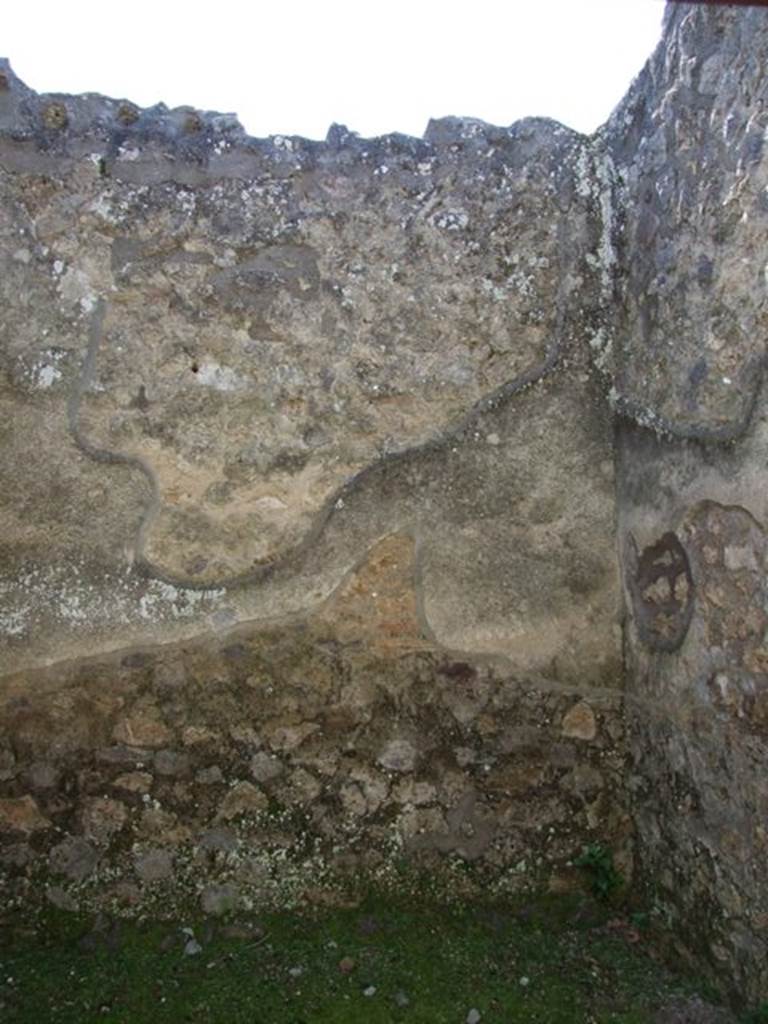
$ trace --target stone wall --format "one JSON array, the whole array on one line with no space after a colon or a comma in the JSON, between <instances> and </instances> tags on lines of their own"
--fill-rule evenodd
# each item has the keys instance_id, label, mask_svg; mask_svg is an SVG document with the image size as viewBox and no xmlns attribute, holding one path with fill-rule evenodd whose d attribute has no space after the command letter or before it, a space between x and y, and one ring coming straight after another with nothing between
<instances>
[{"instance_id":1,"label":"stone wall","mask_svg":"<svg viewBox=\"0 0 768 1024\"><path fill-rule=\"evenodd\" d=\"M762 388L767 307L768 19L762 10L673 5L660 46L608 124L591 139L539 118L500 128L465 119L434 121L421 141L396 135L366 141L335 125L325 141L248 138L232 116L83 96L37 96L0 63L0 399L7 484L1 492L2 574L0 581L0 840L4 890L20 901L46 893L58 904L176 907L193 898L212 911L235 903L338 898L362 880L404 885L425 874L445 893L574 885L572 859L586 842L604 843L678 932L682 946L735 993L754 1001L768 997L766 831L766 407Z\"/></svg>"},{"instance_id":2,"label":"stone wall","mask_svg":"<svg viewBox=\"0 0 768 1024\"><path fill-rule=\"evenodd\" d=\"M584 261L600 236L585 140L557 123L531 120L503 129L458 119L433 123L423 141L397 136L365 141L335 127L324 144L285 138L254 140L223 115L136 108L103 98L37 97L7 69L0 99L0 191L4 450L13 475L3 495L4 581L0 599L4 667L10 669L142 642L166 641L251 620L303 613L319 605L378 540L396 531L410 531L419 546L419 602L436 641L471 651L508 655L523 668L571 679L616 673L619 660L619 580L607 538L614 527L611 420L590 370L587 341L601 270Z\"/></svg>"},{"instance_id":3,"label":"stone wall","mask_svg":"<svg viewBox=\"0 0 768 1024\"><path fill-rule=\"evenodd\" d=\"M242 629L223 637L71 662L5 677L0 688L0 816L3 901L30 904L44 894L59 906L168 913L196 905L213 912L245 906L291 905L349 898L369 886L428 889L450 898L520 892L534 887L569 888L579 881L569 863L587 836L605 837L620 852L625 869L631 867L631 829L624 801L621 696L616 690L534 686L497 659L458 660L422 636L413 602L402 600L398 576L410 568L411 543L405 538L384 542L327 608L309 621L265 630ZM371 610L370 633L362 633L361 602L374 586L389 602L383 618Z\"/></svg>"},{"instance_id":4,"label":"stone wall","mask_svg":"<svg viewBox=\"0 0 768 1024\"><path fill-rule=\"evenodd\" d=\"M768 11L700 8L684 5L668 14L664 42L601 135L614 159L621 224L618 246L624 273L618 293L614 356L615 400L620 413L617 436L617 499L620 557L627 604L627 700L630 770L627 778L637 833L638 866L649 896L682 934L686 945L730 990L757 1002L768 997L768 782L768 616L765 527L768 522L768 412L763 381L768 325Z\"/></svg>"},{"instance_id":5,"label":"stone wall","mask_svg":"<svg viewBox=\"0 0 768 1024\"><path fill-rule=\"evenodd\" d=\"M6 893L21 902L46 893L61 905L177 909L191 899L204 904L340 898L354 885L425 879L449 895L576 884L572 861L588 841L611 845L629 878L633 855L622 768L620 585L615 557L612 421L589 349L606 274L603 215L588 141L552 121L530 120L505 128L452 119L432 123L423 141L397 136L365 141L336 126L322 144L294 138L249 139L232 118L190 111L148 110L98 97L36 96L5 65L0 111L2 403L9 485L2 494L3 533L0 829Z\"/></svg>"}]
</instances>

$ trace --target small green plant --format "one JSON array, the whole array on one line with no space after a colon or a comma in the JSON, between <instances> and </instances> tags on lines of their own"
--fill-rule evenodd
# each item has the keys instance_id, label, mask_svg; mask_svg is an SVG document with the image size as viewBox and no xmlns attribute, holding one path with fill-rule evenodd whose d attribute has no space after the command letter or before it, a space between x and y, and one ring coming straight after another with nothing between
<instances>
[{"instance_id":1,"label":"small green plant","mask_svg":"<svg viewBox=\"0 0 768 1024\"><path fill-rule=\"evenodd\" d=\"M615 867L611 851L601 844L597 843L584 847L581 855L573 861L575 865L586 870L590 876L592 892L600 899L607 900L623 885L623 876Z\"/></svg>"},{"instance_id":2,"label":"small green plant","mask_svg":"<svg viewBox=\"0 0 768 1024\"><path fill-rule=\"evenodd\" d=\"M650 925L651 917L650 913L647 911L636 911L629 915L629 921L636 930L641 931L648 929Z\"/></svg>"},{"instance_id":3,"label":"small green plant","mask_svg":"<svg viewBox=\"0 0 768 1024\"><path fill-rule=\"evenodd\" d=\"M748 1014L745 1019L745 1024L768 1024L768 1003L762 1003L760 1006Z\"/></svg>"}]
</instances>

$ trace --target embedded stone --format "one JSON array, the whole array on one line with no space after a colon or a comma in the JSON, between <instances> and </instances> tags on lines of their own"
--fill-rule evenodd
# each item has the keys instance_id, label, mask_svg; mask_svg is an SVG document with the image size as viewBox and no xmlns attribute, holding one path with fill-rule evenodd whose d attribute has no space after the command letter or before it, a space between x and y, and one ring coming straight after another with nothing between
<instances>
[{"instance_id":1,"label":"embedded stone","mask_svg":"<svg viewBox=\"0 0 768 1024\"><path fill-rule=\"evenodd\" d=\"M723 552L723 555L726 568L732 571L737 571L745 569L754 572L758 570L758 560L754 549L748 546L726 545Z\"/></svg>"},{"instance_id":2,"label":"embedded stone","mask_svg":"<svg viewBox=\"0 0 768 1024\"><path fill-rule=\"evenodd\" d=\"M583 797L600 790L605 786L604 776L595 768L588 764L580 764L575 767L562 778L561 784L564 788L571 791L578 796Z\"/></svg>"},{"instance_id":3,"label":"embedded stone","mask_svg":"<svg viewBox=\"0 0 768 1024\"><path fill-rule=\"evenodd\" d=\"M393 792L394 798L398 803L420 805L432 803L437 799L437 792L434 785L426 781L407 778L398 783Z\"/></svg>"},{"instance_id":4,"label":"embedded stone","mask_svg":"<svg viewBox=\"0 0 768 1024\"><path fill-rule=\"evenodd\" d=\"M229 733L231 738L237 743L250 747L257 748L261 746L261 738L254 728L250 726L237 725L230 728Z\"/></svg>"},{"instance_id":5,"label":"embedded stone","mask_svg":"<svg viewBox=\"0 0 768 1024\"><path fill-rule=\"evenodd\" d=\"M320 726L315 722L304 722L296 725L277 724L265 728L264 733L267 742L272 749L284 752L290 752L296 749L311 735L319 730Z\"/></svg>"},{"instance_id":6,"label":"embedded stone","mask_svg":"<svg viewBox=\"0 0 768 1024\"><path fill-rule=\"evenodd\" d=\"M186 679L186 674L183 665L177 660L166 662L160 662L154 666L153 673L153 682L154 688L162 693L172 693L178 690L184 686Z\"/></svg>"},{"instance_id":7,"label":"embedded stone","mask_svg":"<svg viewBox=\"0 0 768 1024\"><path fill-rule=\"evenodd\" d=\"M189 839L191 833L189 827L179 821L177 815L160 807L149 806L142 813L139 825L137 829L137 834L151 839L156 842L173 845L181 843Z\"/></svg>"},{"instance_id":8,"label":"embedded stone","mask_svg":"<svg viewBox=\"0 0 768 1024\"><path fill-rule=\"evenodd\" d=\"M389 795L389 780L378 771L362 766L356 766L350 773L350 777L359 784L366 801L368 813L373 813L381 807Z\"/></svg>"},{"instance_id":9,"label":"embedded stone","mask_svg":"<svg viewBox=\"0 0 768 1024\"><path fill-rule=\"evenodd\" d=\"M43 815L34 799L28 795L18 798L0 799L0 832L20 833L27 834L45 830L51 827L51 822Z\"/></svg>"},{"instance_id":10,"label":"embedded stone","mask_svg":"<svg viewBox=\"0 0 768 1024\"><path fill-rule=\"evenodd\" d=\"M145 794L150 792L153 782L153 776L147 772L130 772L119 775L113 782L113 787L129 792L139 794Z\"/></svg>"},{"instance_id":11,"label":"embedded stone","mask_svg":"<svg viewBox=\"0 0 768 1024\"><path fill-rule=\"evenodd\" d=\"M73 896L60 886L53 886L46 887L46 900L58 909L66 912L75 913L79 910L79 905L77 901Z\"/></svg>"},{"instance_id":12,"label":"embedded stone","mask_svg":"<svg viewBox=\"0 0 768 1024\"><path fill-rule=\"evenodd\" d=\"M227 854L236 851L239 845L239 841L237 837L230 829L222 828L215 828L204 831L200 836L197 841L198 846L204 850L215 853L223 853Z\"/></svg>"},{"instance_id":13,"label":"embedded stone","mask_svg":"<svg viewBox=\"0 0 768 1024\"><path fill-rule=\"evenodd\" d=\"M144 882L150 883L165 880L173 876L174 857L167 849L157 848L138 853L134 859L134 868L138 877Z\"/></svg>"},{"instance_id":14,"label":"embedded stone","mask_svg":"<svg viewBox=\"0 0 768 1024\"><path fill-rule=\"evenodd\" d=\"M235 784L226 795L223 800L216 816L217 820L230 820L241 815L251 814L266 810L269 802L266 794L248 781L242 781Z\"/></svg>"},{"instance_id":15,"label":"embedded stone","mask_svg":"<svg viewBox=\"0 0 768 1024\"><path fill-rule=\"evenodd\" d=\"M82 881L93 873L97 865L99 857L94 847L83 838L78 836L69 836L51 849L49 856L49 866L52 873L59 874L72 881Z\"/></svg>"},{"instance_id":16,"label":"embedded stone","mask_svg":"<svg viewBox=\"0 0 768 1024\"><path fill-rule=\"evenodd\" d=\"M368 809L367 801L359 785L355 783L351 783L342 787L339 792L339 796L344 811L349 815L356 817L360 817L366 814Z\"/></svg>"},{"instance_id":17,"label":"embedded stone","mask_svg":"<svg viewBox=\"0 0 768 1024\"><path fill-rule=\"evenodd\" d=\"M30 788L36 791L44 791L56 788L59 782L61 774L60 769L52 762L34 762L26 771L26 777Z\"/></svg>"},{"instance_id":18,"label":"embedded stone","mask_svg":"<svg viewBox=\"0 0 768 1024\"><path fill-rule=\"evenodd\" d=\"M279 777L284 771L284 765L275 755L271 755L264 751L260 751L253 756L250 762L250 767L251 773L258 783L267 783Z\"/></svg>"},{"instance_id":19,"label":"embedded stone","mask_svg":"<svg viewBox=\"0 0 768 1024\"><path fill-rule=\"evenodd\" d=\"M16 842L0 847L0 864L7 866L21 868L32 862L35 855L28 842Z\"/></svg>"},{"instance_id":20,"label":"embedded stone","mask_svg":"<svg viewBox=\"0 0 768 1024\"><path fill-rule=\"evenodd\" d=\"M221 739L221 734L214 730L204 726L186 726L182 732L182 743L185 747L212 744L219 742Z\"/></svg>"},{"instance_id":21,"label":"embedded stone","mask_svg":"<svg viewBox=\"0 0 768 1024\"><path fill-rule=\"evenodd\" d=\"M16 773L16 760L12 751L3 747L0 751L0 782L9 781L15 777Z\"/></svg>"},{"instance_id":22,"label":"embedded stone","mask_svg":"<svg viewBox=\"0 0 768 1024\"><path fill-rule=\"evenodd\" d=\"M172 734L165 724L157 718L142 714L137 714L121 720L116 726L113 732L113 736L116 741L130 746L142 748L158 748L166 746L172 739Z\"/></svg>"},{"instance_id":23,"label":"embedded stone","mask_svg":"<svg viewBox=\"0 0 768 1024\"><path fill-rule=\"evenodd\" d=\"M588 703L581 701L569 709L563 717L561 732L566 737L589 741L594 740L597 734L597 721L593 710Z\"/></svg>"},{"instance_id":24,"label":"embedded stone","mask_svg":"<svg viewBox=\"0 0 768 1024\"><path fill-rule=\"evenodd\" d=\"M140 748L125 746L121 744L105 748L101 748L96 751L96 760L101 764L116 766L129 766L142 767L151 756L148 751Z\"/></svg>"},{"instance_id":25,"label":"embedded stone","mask_svg":"<svg viewBox=\"0 0 768 1024\"><path fill-rule=\"evenodd\" d=\"M95 798L86 801L81 814L82 825L85 836L100 844L108 842L111 837L122 829L126 823L128 815L125 805L118 801L110 798Z\"/></svg>"},{"instance_id":26,"label":"embedded stone","mask_svg":"<svg viewBox=\"0 0 768 1024\"><path fill-rule=\"evenodd\" d=\"M287 802L303 804L312 802L322 793L322 785L311 773L302 768L297 768L291 773L283 790L287 798Z\"/></svg>"},{"instance_id":27,"label":"embedded stone","mask_svg":"<svg viewBox=\"0 0 768 1024\"><path fill-rule=\"evenodd\" d=\"M191 767L191 759L187 753L167 749L156 752L153 759L153 763L155 770L159 775L166 776L179 776L188 774Z\"/></svg>"},{"instance_id":28,"label":"embedded stone","mask_svg":"<svg viewBox=\"0 0 768 1024\"><path fill-rule=\"evenodd\" d=\"M406 839L412 840L422 837L436 837L436 842L440 842L439 837L448 838L449 831L445 815L439 808L422 807L416 808L411 806L407 806L397 820L398 828L402 836ZM453 841L449 839L449 844Z\"/></svg>"},{"instance_id":29,"label":"embedded stone","mask_svg":"<svg viewBox=\"0 0 768 1024\"><path fill-rule=\"evenodd\" d=\"M377 757L378 763L388 771L401 772L413 771L418 758L418 752L410 741L403 739L392 739L383 749Z\"/></svg>"},{"instance_id":30,"label":"embedded stone","mask_svg":"<svg viewBox=\"0 0 768 1024\"><path fill-rule=\"evenodd\" d=\"M237 910L240 905L241 900L238 887L231 883L208 885L202 892L200 902L204 913L216 916L221 916Z\"/></svg>"}]
</instances>

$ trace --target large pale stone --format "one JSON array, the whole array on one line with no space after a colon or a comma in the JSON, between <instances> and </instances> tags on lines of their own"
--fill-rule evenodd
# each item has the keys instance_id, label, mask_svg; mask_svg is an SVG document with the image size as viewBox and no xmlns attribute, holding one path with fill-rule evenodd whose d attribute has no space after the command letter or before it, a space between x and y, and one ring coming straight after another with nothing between
<instances>
[{"instance_id":1,"label":"large pale stone","mask_svg":"<svg viewBox=\"0 0 768 1024\"><path fill-rule=\"evenodd\" d=\"M415 746L408 739L391 739L379 753L377 760L380 765L388 771L401 772L411 771L415 767L418 756L418 752Z\"/></svg>"},{"instance_id":2,"label":"large pale stone","mask_svg":"<svg viewBox=\"0 0 768 1024\"><path fill-rule=\"evenodd\" d=\"M590 705L585 702L579 702L569 709L562 720L562 734L567 737L589 741L594 740L597 734L597 724L594 712Z\"/></svg>"},{"instance_id":3,"label":"large pale stone","mask_svg":"<svg viewBox=\"0 0 768 1024\"><path fill-rule=\"evenodd\" d=\"M98 862L98 855L94 847L83 838L78 836L68 836L51 849L49 860L50 869L54 874L59 874L72 881L81 881L88 877L95 869Z\"/></svg>"},{"instance_id":4,"label":"large pale stone","mask_svg":"<svg viewBox=\"0 0 768 1024\"><path fill-rule=\"evenodd\" d=\"M51 828L51 822L43 815L34 799L29 795L18 798L0 799L0 832L19 832L28 834Z\"/></svg>"},{"instance_id":5,"label":"large pale stone","mask_svg":"<svg viewBox=\"0 0 768 1024\"><path fill-rule=\"evenodd\" d=\"M173 876L173 855L167 849L157 848L144 851L136 855L134 859L134 866L137 876L143 881L149 883L163 881Z\"/></svg>"},{"instance_id":6,"label":"large pale stone","mask_svg":"<svg viewBox=\"0 0 768 1024\"><path fill-rule=\"evenodd\" d=\"M216 816L217 820L227 821L240 816L256 813L266 810L268 806L268 798L264 792L252 784L246 781L240 781L231 788L223 799Z\"/></svg>"},{"instance_id":7,"label":"large pale stone","mask_svg":"<svg viewBox=\"0 0 768 1024\"><path fill-rule=\"evenodd\" d=\"M119 801L108 798L93 798L85 802L81 816L82 827L84 835L95 842L102 844L109 841L111 837L122 829L126 823L128 815L125 805Z\"/></svg>"},{"instance_id":8,"label":"large pale stone","mask_svg":"<svg viewBox=\"0 0 768 1024\"><path fill-rule=\"evenodd\" d=\"M113 734L115 740L135 747L158 748L166 745L173 739L170 731L160 719L149 714L139 713L122 720L116 725Z\"/></svg>"}]
</instances>

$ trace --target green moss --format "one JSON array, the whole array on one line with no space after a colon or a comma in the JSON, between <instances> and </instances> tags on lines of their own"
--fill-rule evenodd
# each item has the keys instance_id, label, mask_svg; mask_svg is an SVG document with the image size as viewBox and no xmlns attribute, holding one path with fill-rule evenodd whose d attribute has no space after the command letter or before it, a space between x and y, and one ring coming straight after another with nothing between
<instances>
[{"instance_id":1,"label":"green moss","mask_svg":"<svg viewBox=\"0 0 768 1024\"><path fill-rule=\"evenodd\" d=\"M584 848L582 854L573 861L575 865L584 869L588 873L593 893L601 900L612 900L624 885L624 879L620 872L616 869L611 851L598 842Z\"/></svg>"},{"instance_id":2,"label":"green moss","mask_svg":"<svg viewBox=\"0 0 768 1024\"><path fill-rule=\"evenodd\" d=\"M537 1021L541 1024L639 1024L651 1020L655 1009L674 995L690 993L691 985L674 979L651 958L628 926L609 925L604 908L581 896L538 899L531 904L505 903L451 907L417 899L407 902L371 894L355 906L304 913L268 913L258 916L258 928L247 931L255 919L242 919L242 936L233 937L220 922L188 919L178 924L94 921L48 911L34 930L22 917L7 918L0 942L0 1015L6 1024L100 1021L130 1024L194 1021L259 1024L347 1024L409 1021L418 1024L463 1021L472 1006L481 1011L483 1022ZM185 956L181 925L192 928L203 952ZM344 957L355 961L349 974L338 967Z\"/></svg>"}]
</instances>

